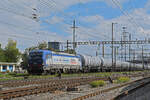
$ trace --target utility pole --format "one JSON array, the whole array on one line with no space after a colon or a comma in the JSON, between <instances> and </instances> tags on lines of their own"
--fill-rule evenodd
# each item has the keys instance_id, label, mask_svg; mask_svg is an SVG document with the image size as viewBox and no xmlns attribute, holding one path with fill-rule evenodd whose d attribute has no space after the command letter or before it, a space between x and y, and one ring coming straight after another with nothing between
<instances>
[{"instance_id":1,"label":"utility pole","mask_svg":"<svg viewBox=\"0 0 150 100\"><path fill-rule=\"evenodd\" d=\"M103 59L105 56L105 47L103 42L102 51Z\"/></svg>"},{"instance_id":2,"label":"utility pole","mask_svg":"<svg viewBox=\"0 0 150 100\"><path fill-rule=\"evenodd\" d=\"M133 55L133 61L135 61L135 59L136 53L134 48ZM135 68L135 64L134 62L134 66Z\"/></svg>"},{"instance_id":3,"label":"utility pole","mask_svg":"<svg viewBox=\"0 0 150 100\"><path fill-rule=\"evenodd\" d=\"M130 63L131 59L131 44L129 44L129 72L131 69L131 61ZM129 43L131 40L131 34L129 34Z\"/></svg>"},{"instance_id":4,"label":"utility pole","mask_svg":"<svg viewBox=\"0 0 150 100\"><path fill-rule=\"evenodd\" d=\"M75 35L76 31L76 27L77 29L75 19L73 22L73 26L71 27L73 30L73 49L75 52L76 45L75 41L76 43L76 33Z\"/></svg>"},{"instance_id":5,"label":"utility pole","mask_svg":"<svg viewBox=\"0 0 150 100\"><path fill-rule=\"evenodd\" d=\"M68 44L69 41L67 39L67 53L69 50L69 42Z\"/></svg>"},{"instance_id":6,"label":"utility pole","mask_svg":"<svg viewBox=\"0 0 150 100\"><path fill-rule=\"evenodd\" d=\"M127 34L126 29L126 27L123 27L123 41L126 41L126 36L127 38L126 32ZM126 62L126 53L127 55L126 48L126 44L124 44L125 46L125 51L124 58Z\"/></svg>"},{"instance_id":7,"label":"utility pole","mask_svg":"<svg viewBox=\"0 0 150 100\"><path fill-rule=\"evenodd\" d=\"M100 44L98 44L98 47L96 52L96 56L100 55Z\"/></svg>"},{"instance_id":8,"label":"utility pole","mask_svg":"<svg viewBox=\"0 0 150 100\"><path fill-rule=\"evenodd\" d=\"M123 60L123 46L122 39L122 35L121 37L121 63ZM121 71L122 69L122 62L121 64Z\"/></svg>"},{"instance_id":9,"label":"utility pole","mask_svg":"<svg viewBox=\"0 0 150 100\"><path fill-rule=\"evenodd\" d=\"M98 56L98 51L96 51L96 56Z\"/></svg>"},{"instance_id":10,"label":"utility pole","mask_svg":"<svg viewBox=\"0 0 150 100\"><path fill-rule=\"evenodd\" d=\"M112 23L112 68L113 66L113 27L114 23Z\"/></svg>"},{"instance_id":11,"label":"utility pole","mask_svg":"<svg viewBox=\"0 0 150 100\"><path fill-rule=\"evenodd\" d=\"M143 56L144 52L143 47L142 45L142 61L143 71L144 69L144 54Z\"/></svg>"},{"instance_id":12,"label":"utility pole","mask_svg":"<svg viewBox=\"0 0 150 100\"><path fill-rule=\"evenodd\" d=\"M114 53L113 46L114 36L113 38L114 32L113 34L114 29L113 28L114 28L114 24L115 24L117 23L112 23L112 67L113 67L114 60L113 62L114 55L113 53Z\"/></svg>"},{"instance_id":13,"label":"utility pole","mask_svg":"<svg viewBox=\"0 0 150 100\"><path fill-rule=\"evenodd\" d=\"M118 50L119 46L114 46L115 51L114 52L115 61L114 66L116 67L117 55L117 48Z\"/></svg>"}]
</instances>

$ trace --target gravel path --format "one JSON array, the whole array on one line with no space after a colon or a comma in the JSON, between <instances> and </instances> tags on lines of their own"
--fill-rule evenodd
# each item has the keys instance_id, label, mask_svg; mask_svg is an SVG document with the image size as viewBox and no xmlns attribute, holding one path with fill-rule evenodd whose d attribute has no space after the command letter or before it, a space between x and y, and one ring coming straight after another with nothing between
<instances>
[{"instance_id":1,"label":"gravel path","mask_svg":"<svg viewBox=\"0 0 150 100\"><path fill-rule=\"evenodd\" d=\"M106 83L108 84L102 87L95 88L91 88L91 86L89 85L85 85L79 86L77 87L81 90L79 91L74 91L70 92L62 91L57 91L54 93L42 93L37 95L33 95L17 98L11 99L14 100L73 100L71 99L86 95L90 93L91 93L101 90L109 88L120 85L118 84L111 84L108 82ZM118 95L125 87L121 87L123 88L118 89L105 93L101 94L91 98L85 100L109 100ZM143 77L137 77L135 78L131 78L130 82L131 81L137 80ZM123 100L127 100L129 99L125 99Z\"/></svg>"}]
</instances>

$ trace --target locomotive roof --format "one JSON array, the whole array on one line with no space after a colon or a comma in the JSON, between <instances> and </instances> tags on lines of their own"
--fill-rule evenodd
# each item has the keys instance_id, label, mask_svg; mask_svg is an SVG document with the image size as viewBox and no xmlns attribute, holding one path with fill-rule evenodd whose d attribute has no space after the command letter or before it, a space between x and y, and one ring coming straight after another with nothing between
<instances>
[{"instance_id":1,"label":"locomotive roof","mask_svg":"<svg viewBox=\"0 0 150 100\"><path fill-rule=\"evenodd\" d=\"M72 56L76 56L77 55L71 54L70 54L62 52L56 52L49 50L32 50L31 53L34 52L48 52L57 54L64 55Z\"/></svg>"},{"instance_id":2,"label":"locomotive roof","mask_svg":"<svg viewBox=\"0 0 150 100\"><path fill-rule=\"evenodd\" d=\"M74 54L70 54L62 52L53 52L52 50L52 53L58 54L71 56L76 56Z\"/></svg>"},{"instance_id":3,"label":"locomotive roof","mask_svg":"<svg viewBox=\"0 0 150 100\"><path fill-rule=\"evenodd\" d=\"M49 50L31 50L33 51L29 51L32 52L52 52Z\"/></svg>"}]
</instances>

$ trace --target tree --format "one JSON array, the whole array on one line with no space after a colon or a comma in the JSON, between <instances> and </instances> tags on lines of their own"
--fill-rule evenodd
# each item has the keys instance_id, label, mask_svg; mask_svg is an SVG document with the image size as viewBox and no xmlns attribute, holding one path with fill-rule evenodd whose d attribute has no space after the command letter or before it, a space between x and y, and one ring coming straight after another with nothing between
<instances>
[{"instance_id":1,"label":"tree","mask_svg":"<svg viewBox=\"0 0 150 100\"><path fill-rule=\"evenodd\" d=\"M5 62L5 56L4 51L1 47L0 49L0 62Z\"/></svg>"},{"instance_id":2,"label":"tree","mask_svg":"<svg viewBox=\"0 0 150 100\"><path fill-rule=\"evenodd\" d=\"M27 49L29 48L25 49L25 51L22 55L22 57L23 63L22 61L21 66L24 70L25 69L28 67L28 61L29 49Z\"/></svg>"},{"instance_id":3,"label":"tree","mask_svg":"<svg viewBox=\"0 0 150 100\"><path fill-rule=\"evenodd\" d=\"M16 41L14 41L10 39L9 39L8 43L4 50L5 60L7 62L17 62L19 58L20 55L19 50L20 49L16 48L16 43L17 45Z\"/></svg>"},{"instance_id":4,"label":"tree","mask_svg":"<svg viewBox=\"0 0 150 100\"><path fill-rule=\"evenodd\" d=\"M67 49L69 50L64 50L65 53L73 54L77 54L76 53L73 49Z\"/></svg>"},{"instance_id":5,"label":"tree","mask_svg":"<svg viewBox=\"0 0 150 100\"><path fill-rule=\"evenodd\" d=\"M27 52L28 50L28 53L33 50L37 50L38 48L35 46L31 46L33 47L28 48L27 47L25 51Z\"/></svg>"},{"instance_id":6,"label":"tree","mask_svg":"<svg viewBox=\"0 0 150 100\"><path fill-rule=\"evenodd\" d=\"M47 45L49 45L45 42L40 43L38 45L38 49L43 49L41 50L46 49L47 49Z\"/></svg>"}]
</instances>

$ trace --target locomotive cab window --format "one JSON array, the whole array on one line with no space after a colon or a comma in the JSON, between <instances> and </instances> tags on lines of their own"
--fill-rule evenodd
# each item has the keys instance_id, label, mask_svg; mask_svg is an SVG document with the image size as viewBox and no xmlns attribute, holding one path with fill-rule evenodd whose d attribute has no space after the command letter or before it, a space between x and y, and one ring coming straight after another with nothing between
<instances>
[{"instance_id":1,"label":"locomotive cab window","mask_svg":"<svg viewBox=\"0 0 150 100\"><path fill-rule=\"evenodd\" d=\"M42 60L43 54L43 52L31 52L29 55L29 60L30 64L42 64L43 62L43 58Z\"/></svg>"}]
</instances>

